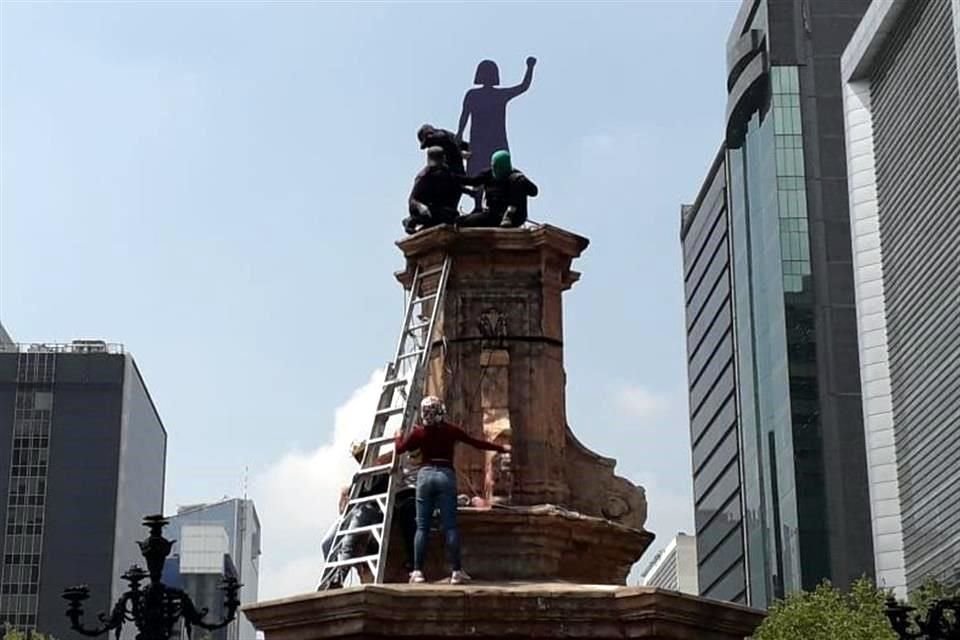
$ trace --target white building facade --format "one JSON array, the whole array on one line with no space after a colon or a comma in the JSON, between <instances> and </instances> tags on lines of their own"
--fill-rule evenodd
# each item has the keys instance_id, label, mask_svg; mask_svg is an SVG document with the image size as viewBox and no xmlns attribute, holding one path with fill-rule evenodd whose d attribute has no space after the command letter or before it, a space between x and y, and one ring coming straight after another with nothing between
<instances>
[{"instance_id":1,"label":"white building facade","mask_svg":"<svg viewBox=\"0 0 960 640\"><path fill-rule=\"evenodd\" d=\"M641 585L661 588L699 596L696 543L695 536L680 533L667 544L657 555L648 567L641 579Z\"/></svg>"},{"instance_id":2,"label":"white building facade","mask_svg":"<svg viewBox=\"0 0 960 640\"><path fill-rule=\"evenodd\" d=\"M960 242L960 0L874 0L842 56L846 149L863 408L869 473L872 528L877 582L902 596L930 577L950 583L960 582L960 512L953 495L960 479L960 325L960 266L955 255Z\"/></svg>"}]
</instances>

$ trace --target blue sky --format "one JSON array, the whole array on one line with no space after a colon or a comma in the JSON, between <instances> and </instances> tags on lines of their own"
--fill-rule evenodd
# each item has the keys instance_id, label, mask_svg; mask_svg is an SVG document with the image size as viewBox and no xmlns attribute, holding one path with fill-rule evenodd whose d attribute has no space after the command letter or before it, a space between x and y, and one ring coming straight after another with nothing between
<instances>
[{"instance_id":1,"label":"blue sky","mask_svg":"<svg viewBox=\"0 0 960 640\"><path fill-rule=\"evenodd\" d=\"M217 2L2 3L0 16L0 320L20 342L99 338L123 343L135 355L168 430L167 507L238 494L246 466L264 526L263 594L282 596L306 581L338 481L324 460L347 473L340 444L354 429L364 430L371 374L390 357L401 318L403 294L390 274L402 264L395 245L412 177L423 163L414 132L424 121L455 129L461 99L481 58L497 60L505 85L520 81L528 54L540 59L531 90L510 105L508 129L515 162L541 187L530 216L588 236L593 243L578 265L585 277L566 297L565 318L568 416L577 436L598 452L618 457L620 473L648 486L651 528L664 544L678 529L692 529L678 206L693 199L721 139L725 98L724 41L740 2L715 0L617 3L350 4Z\"/></svg>"}]
</instances>

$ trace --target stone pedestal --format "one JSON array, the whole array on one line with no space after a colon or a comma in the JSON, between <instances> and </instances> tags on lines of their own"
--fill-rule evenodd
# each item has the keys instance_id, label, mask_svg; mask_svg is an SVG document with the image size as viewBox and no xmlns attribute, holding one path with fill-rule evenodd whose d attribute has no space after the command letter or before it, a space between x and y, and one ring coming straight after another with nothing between
<instances>
[{"instance_id":1,"label":"stone pedestal","mask_svg":"<svg viewBox=\"0 0 960 640\"><path fill-rule=\"evenodd\" d=\"M485 433L484 419L495 421L508 415L514 447L512 504L567 504L570 494L565 465L566 432L561 296L580 276L569 267L588 245L587 239L546 225L535 230L463 229L440 227L421 232L398 243L408 264L398 277L408 287L416 268L437 265L446 254L453 258L442 317L436 332L432 367L426 390L446 400L450 417L477 438ZM458 475L461 487L474 495L482 496L487 467L485 454L462 447L458 451ZM483 393L487 377L497 375L510 383L505 392L506 406ZM499 362L498 372L485 365Z\"/></svg>"},{"instance_id":2,"label":"stone pedestal","mask_svg":"<svg viewBox=\"0 0 960 640\"><path fill-rule=\"evenodd\" d=\"M474 579L486 581L544 581L561 580L572 583L603 584L624 584L632 566L655 537L652 533L623 526L603 518L587 516L550 505L484 509L460 508L458 515L463 565ZM425 576L438 578L449 575L448 563L444 554L441 531L433 531L424 568ZM396 530L390 544L391 553L388 561L386 581L402 583L408 579L403 563L402 540Z\"/></svg>"},{"instance_id":3,"label":"stone pedestal","mask_svg":"<svg viewBox=\"0 0 960 640\"><path fill-rule=\"evenodd\" d=\"M479 638L501 639L512 638L545 639L559 638L681 640L741 640L752 633L763 617L763 613L744 607L651 588L544 583L534 584L516 583L512 584L460 586L410 585L371 585L244 606L243 612L268 640L320 640L333 639L374 640L383 638L429 640Z\"/></svg>"},{"instance_id":4,"label":"stone pedestal","mask_svg":"<svg viewBox=\"0 0 960 640\"><path fill-rule=\"evenodd\" d=\"M399 242L407 267L396 276L408 288L418 267L430 269L448 255L454 259L433 350L427 392L445 399L450 417L475 437L512 443L513 453L507 459L459 446L456 463L459 487L484 508L460 508L459 516L464 566L477 582L467 586L406 584L399 530L392 532L386 584L361 586L245 606L246 615L268 640L292 640L410 638L429 640L468 638L645 638L661 640L740 640L758 625L763 614L746 608L660 590L619 586L655 536L643 528L648 510L643 489L614 474L615 460L592 453L576 439L566 422L561 295L580 278L570 265L587 247L586 239L548 225L530 229L473 229L433 228ZM424 571L429 581L449 576L438 534L434 536Z\"/></svg>"},{"instance_id":5,"label":"stone pedestal","mask_svg":"<svg viewBox=\"0 0 960 640\"><path fill-rule=\"evenodd\" d=\"M563 319L561 297L581 276L570 267L588 246L588 239L546 224L532 229L456 229L444 226L418 233L399 242L407 267L396 276L408 288L417 268L434 268L448 254L453 260L442 314L437 327L427 392L445 399L451 419L476 437L491 439L505 433L513 445L510 474L491 469L497 461L487 454L461 446L457 453L457 469L460 492L487 499L492 492L509 496L509 505L522 506L551 504L641 530L647 516L644 490L613 474L615 461L590 451L578 442L566 422ZM511 487L490 487L493 476L510 480Z\"/></svg>"}]
</instances>

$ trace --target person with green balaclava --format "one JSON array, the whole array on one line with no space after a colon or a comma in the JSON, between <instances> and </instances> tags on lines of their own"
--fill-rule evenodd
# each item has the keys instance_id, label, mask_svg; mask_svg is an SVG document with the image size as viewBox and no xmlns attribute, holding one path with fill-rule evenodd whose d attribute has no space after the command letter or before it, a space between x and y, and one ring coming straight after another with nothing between
<instances>
[{"instance_id":1,"label":"person with green balaclava","mask_svg":"<svg viewBox=\"0 0 960 640\"><path fill-rule=\"evenodd\" d=\"M512 166L510 154L507 150L500 150L491 155L491 168L484 171L474 178L465 178L465 184L480 187L483 193L484 205L481 210L459 218L458 225L465 227L502 227L511 228L521 226L527 219L527 198L538 195L538 187L520 171Z\"/></svg>"}]
</instances>

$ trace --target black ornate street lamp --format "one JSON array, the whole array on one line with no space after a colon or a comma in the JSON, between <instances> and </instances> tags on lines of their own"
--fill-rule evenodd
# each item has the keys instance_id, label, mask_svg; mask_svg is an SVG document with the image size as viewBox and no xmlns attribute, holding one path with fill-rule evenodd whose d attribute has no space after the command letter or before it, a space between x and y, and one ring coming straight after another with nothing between
<instances>
[{"instance_id":1,"label":"black ornate street lamp","mask_svg":"<svg viewBox=\"0 0 960 640\"><path fill-rule=\"evenodd\" d=\"M174 542L163 537L162 532L168 522L161 514L145 517L143 523L151 532L145 540L138 542L148 568L147 572L135 564L121 577L129 583L129 588L115 604L110 614L102 613L98 615L99 625L95 628L86 628L81 620L84 615L83 602L90 598L88 586L82 585L65 589L62 597L69 602L67 613L73 630L85 636L97 636L113 630L118 639L125 622L133 622L138 630L137 640L168 640L179 619L183 618L188 637L193 626L212 631L224 627L234 620L240 603L238 593L241 586L234 577L225 577L221 584L226 614L221 622L212 623L204 620L209 610L205 608L198 609L184 591L166 585L161 582L162 569ZM141 585L147 577L150 582Z\"/></svg>"},{"instance_id":2,"label":"black ornate street lamp","mask_svg":"<svg viewBox=\"0 0 960 640\"><path fill-rule=\"evenodd\" d=\"M914 607L898 603L896 599L891 596L886 600L886 613L891 625L901 640L960 640L960 597L946 598L937 599L930 603L924 616L913 616L911 621L911 613L915 611Z\"/></svg>"}]
</instances>

